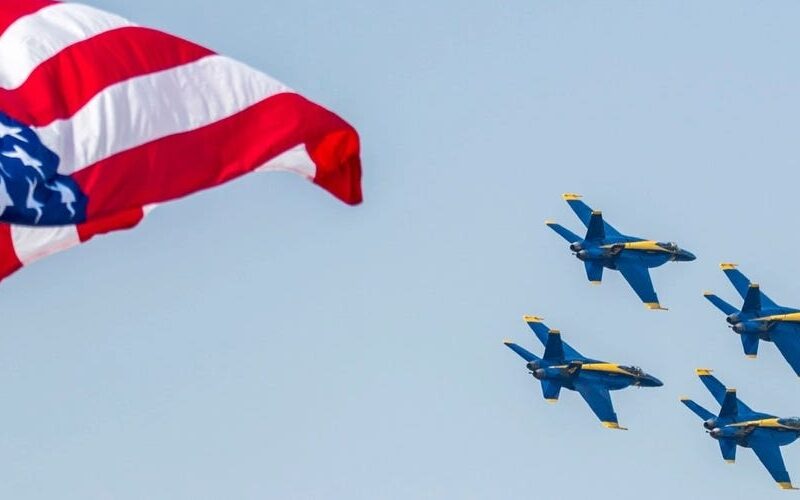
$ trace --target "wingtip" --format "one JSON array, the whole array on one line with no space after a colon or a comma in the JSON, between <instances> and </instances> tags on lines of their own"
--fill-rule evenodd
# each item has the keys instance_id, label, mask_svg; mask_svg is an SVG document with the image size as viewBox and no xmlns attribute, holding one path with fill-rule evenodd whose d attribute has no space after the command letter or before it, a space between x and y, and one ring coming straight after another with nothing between
<instances>
[{"instance_id":1,"label":"wingtip","mask_svg":"<svg viewBox=\"0 0 800 500\"><path fill-rule=\"evenodd\" d=\"M735 464L735 460L724 460L726 464Z\"/></svg>"},{"instance_id":2,"label":"wingtip","mask_svg":"<svg viewBox=\"0 0 800 500\"><path fill-rule=\"evenodd\" d=\"M679 401L683 402L688 401L691 399L687 396L680 396L679 399Z\"/></svg>"},{"instance_id":3,"label":"wingtip","mask_svg":"<svg viewBox=\"0 0 800 500\"><path fill-rule=\"evenodd\" d=\"M592 215L598 216L602 215L602 211L600 210L593 210L592 213Z\"/></svg>"},{"instance_id":4,"label":"wingtip","mask_svg":"<svg viewBox=\"0 0 800 500\"><path fill-rule=\"evenodd\" d=\"M602 284L602 281L598 280L591 280L588 282L592 285L597 286Z\"/></svg>"},{"instance_id":5,"label":"wingtip","mask_svg":"<svg viewBox=\"0 0 800 500\"><path fill-rule=\"evenodd\" d=\"M564 193L563 195L562 193L562 197L565 201L576 200L582 198L582 195L575 193Z\"/></svg>"},{"instance_id":6,"label":"wingtip","mask_svg":"<svg viewBox=\"0 0 800 500\"><path fill-rule=\"evenodd\" d=\"M725 270L729 270L736 269L738 265L739 264L731 263L721 263L720 265L720 269Z\"/></svg>"},{"instance_id":7,"label":"wingtip","mask_svg":"<svg viewBox=\"0 0 800 500\"><path fill-rule=\"evenodd\" d=\"M560 330L556 329L550 329L548 332L549 335L559 335L561 334Z\"/></svg>"},{"instance_id":8,"label":"wingtip","mask_svg":"<svg viewBox=\"0 0 800 500\"><path fill-rule=\"evenodd\" d=\"M698 376L704 376L711 375L713 371L712 369L704 368L697 368L695 371Z\"/></svg>"},{"instance_id":9,"label":"wingtip","mask_svg":"<svg viewBox=\"0 0 800 500\"><path fill-rule=\"evenodd\" d=\"M523 315L523 320L528 323L539 323L543 322L544 318L532 315Z\"/></svg>"},{"instance_id":10,"label":"wingtip","mask_svg":"<svg viewBox=\"0 0 800 500\"><path fill-rule=\"evenodd\" d=\"M783 490L796 490L797 488L793 486L791 482L777 482L779 488Z\"/></svg>"},{"instance_id":11,"label":"wingtip","mask_svg":"<svg viewBox=\"0 0 800 500\"><path fill-rule=\"evenodd\" d=\"M555 221L551 219L546 219L544 222L545 225L550 226L556 224L556 221Z\"/></svg>"},{"instance_id":12,"label":"wingtip","mask_svg":"<svg viewBox=\"0 0 800 500\"><path fill-rule=\"evenodd\" d=\"M757 359L757 355L755 354L747 354L745 357L748 359Z\"/></svg>"},{"instance_id":13,"label":"wingtip","mask_svg":"<svg viewBox=\"0 0 800 500\"><path fill-rule=\"evenodd\" d=\"M545 401L549 404L556 404L558 401L558 399L550 398L545 398Z\"/></svg>"},{"instance_id":14,"label":"wingtip","mask_svg":"<svg viewBox=\"0 0 800 500\"><path fill-rule=\"evenodd\" d=\"M714 293L710 291L704 291L703 294L704 297L708 297L714 295Z\"/></svg>"},{"instance_id":15,"label":"wingtip","mask_svg":"<svg viewBox=\"0 0 800 500\"><path fill-rule=\"evenodd\" d=\"M503 344L507 346L513 344L513 341L509 339L504 339L503 342Z\"/></svg>"},{"instance_id":16,"label":"wingtip","mask_svg":"<svg viewBox=\"0 0 800 500\"><path fill-rule=\"evenodd\" d=\"M660 303L656 302L651 302L647 303L644 303L644 305L647 309L652 310L659 310L666 311L670 309L663 307Z\"/></svg>"},{"instance_id":17,"label":"wingtip","mask_svg":"<svg viewBox=\"0 0 800 500\"><path fill-rule=\"evenodd\" d=\"M603 421L602 424L605 428L619 430L628 430L627 428L620 426L617 422Z\"/></svg>"}]
</instances>

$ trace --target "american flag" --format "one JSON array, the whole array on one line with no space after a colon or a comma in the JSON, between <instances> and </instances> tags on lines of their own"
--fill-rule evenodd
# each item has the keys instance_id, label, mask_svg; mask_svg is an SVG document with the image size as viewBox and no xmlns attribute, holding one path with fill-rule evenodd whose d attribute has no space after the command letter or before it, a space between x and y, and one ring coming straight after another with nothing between
<instances>
[{"instance_id":1,"label":"american flag","mask_svg":"<svg viewBox=\"0 0 800 500\"><path fill-rule=\"evenodd\" d=\"M301 96L274 79L243 64L188 41L160 31L142 27L116 15L86 5L39 0L0 0L0 279L38 259L84 242L96 235L137 225L154 205L214 186L253 171L287 170L304 176L350 205L361 202L359 139L356 130L336 115Z\"/></svg>"}]
</instances>

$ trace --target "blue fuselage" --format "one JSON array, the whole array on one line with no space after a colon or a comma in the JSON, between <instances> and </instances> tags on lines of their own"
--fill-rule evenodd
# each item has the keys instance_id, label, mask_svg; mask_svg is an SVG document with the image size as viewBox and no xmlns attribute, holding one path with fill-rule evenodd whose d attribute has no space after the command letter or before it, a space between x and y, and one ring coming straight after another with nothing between
<instances>
[{"instance_id":1,"label":"blue fuselage","mask_svg":"<svg viewBox=\"0 0 800 500\"><path fill-rule=\"evenodd\" d=\"M704 423L704 427L709 431L709 435L716 440L723 439L735 439L738 446L750 448L749 439L755 430L768 434L778 446L784 446L792 443L800 437L800 419L794 418L779 418L768 414L755 413L744 416L730 417L719 417L708 420Z\"/></svg>"},{"instance_id":2,"label":"blue fuselage","mask_svg":"<svg viewBox=\"0 0 800 500\"><path fill-rule=\"evenodd\" d=\"M648 387L654 387L663 386L662 382L655 377L647 374L639 368L619 365L590 359L583 359L579 360L566 360L557 364L550 364L544 360L529 363L528 367L535 378L557 382L568 389L575 390L575 382L579 380L603 387L609 390L620 390L631 386Z\"/></svg>"},{"instance_id":3,"label":"blue fuselage","mask_svg":"<svg viewBox=\"0 0 800 500\"><path fill-rule=\"evenodd\" d=\"M690 261L696 259L692 253L681 249L670 243L663 243L629 237L615 237L611 238L583 240L570 244L570 248L579 260L597 262L610 269L617 269L616 262L620 259L634 259L639 265L649 268L655 268L671 261Z\"/></svg>"},{"instance_id":4,"label":"blue fuselage","mask_svg":"<svg viewBox=\"0 0 800 500\"><path fill-rule=\"evenodd\" d=\"M760 340L772 342L771 333L777 329L781 328L781 322L762 318L767 318L800 312L800 310L786 307L773 307L769 308L763 308L756 311L738 312L728 315L726 319L734 332L738 334L757 334Z\"/></svg>"}]
</instances>

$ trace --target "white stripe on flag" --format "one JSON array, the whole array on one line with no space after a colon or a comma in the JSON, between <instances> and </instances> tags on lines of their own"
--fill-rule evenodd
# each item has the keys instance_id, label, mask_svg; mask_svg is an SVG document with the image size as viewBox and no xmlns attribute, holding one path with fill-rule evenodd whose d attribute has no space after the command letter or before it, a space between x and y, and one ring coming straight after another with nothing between
<instances>
[{"instance_id":1,"label":"white stripe on flag","mask_svg":"<svg viewBox=\"0 0 800 500\"><path fill-rule=\"evenodd\" d=\"M20 18L10 25L0 36L0 87L14 89L22 85L37 66L60 52L69 46L104 32L134 24L124 18L88 6L71 3L59 3L44 8L34 13Z\"/></svg>"},{"instance_id":2,"label":"white stripe on flag","mask_svg":"<svg viewBox=\"0 0 800 500\"><path fill-rule=\"evenodd\" d=\"M80 244L80 239L75 225L52 227L39 227L11 225L11 236L15 253L22 264L27 265L42 258Z\"/></svg>"},{"instance_id":3,"label":"white stripe on flag","mask_svg":"<svg viewBox=\"0 0 800 500\"><path fill-rule=\"evenodd\" d=\"M258 172L277 171L286 171L298 174L310 179L314 178L316 174L316 166L307 151L306 144L300 144L273 158L263 165L255 170Z\"/></svg>"},{"instance_id":4,"label":"white stripe on flag","mask_svg":"<svg viewBox=\"0 0 800 500\"><path fill-rule=\"evenodd\" d=\"M233 115L273 95L290 91L285 85L244 64L223 56L213 55L194 62L167 70L135 78L110 86L96 95L70 119L56 121L36 130L42 142L60 156L59 173L69 175L110 156L164 137L206 126Z\"/></svg>"}]
</instances>

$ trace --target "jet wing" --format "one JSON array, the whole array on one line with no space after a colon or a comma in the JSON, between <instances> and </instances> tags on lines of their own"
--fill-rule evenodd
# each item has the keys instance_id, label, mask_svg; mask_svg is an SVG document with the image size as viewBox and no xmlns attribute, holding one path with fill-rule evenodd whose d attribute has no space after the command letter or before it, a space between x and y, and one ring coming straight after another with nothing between
<instances>
[{"instance_id":1,"label":"jet wing","mask_svg":"<svg viewBox=\"0 0 800 500\"><path fill-rule=\"evenodd\" d=\"M528 325L543 345L547 345L548 340L551 329L542 322L542 318L531 316L524 316L524 319ZM561 343L564 358L572 360L589 360L573 348L566 342L562 340Z\"/></svg>"},{"instance_id":2,"label":"jet wing","mask_svg":"<svg viewBox=\"0 0 800 500\"><path fill-rule=\"evenodd\" d=\"M698 376L717 402L721 405L724 404L727 392L727 388L715 377L711 374L711 370L702 368L695 370ZM753 410L740 400L737 397L736 401L737 405L737 413L741 415L749 413L754 414Z\"/></svg>"},{"instance_id":3,"label":"jet wing","mask_svg":"<svg viewBox=\"0 0 800 500\"><path fill-rule=\"evenodd\" d=\"M784 324L777 324L771 334L771 338L783 356L799 377L800 375L800 327L793 324Z\"/></svg>"},{"instance_id":4,"label":"jet wing","mask_svg":"<svg viewBox=\"0 0 800 500\"><path fill-rule=\"evenodd\" d=\"M581 196L579 195L569 193L562 196L584 225L589 228L591 221L593 211L590 207L580 200ZM607 222L602 221L605 235L605 237L612 238L624 236Z\"/></svg>"},{"instance_id":5,"label":"jet wing","mask_svg":"<svg viewBox=\"0 0 800 500\"><path fill-rule=\"evenodd\" d=\"M779 446L770 435L766 431L759 429L755 429L748 439L748 444L752 449L773 478L778 484L781 489L793 489L789 475L785 468Z\"/></svg>"},{"instance_id":6,"label":"jet wing","mask_svg":"<svg viewBox=\"0 0 800 500\"><path fill-rule=\"evenodd\" d=\"M616 263L617 268L648 309L663 309L660 304L656 293L653 287L648 268L643 265L631 260L623 258L619 258Z\"/></svg>"},{"instance_id":7,"label":"jet wing","mask_svg":"<svg viewBox=\"0 0 800 500\"><path fill-rule=\"evenodd\" d=\"M744 300L746 299L751 283L751 281L742 273L737 269L735 264L724 263L720 266L725 274L731 282L734 287ZM765 294L759 290L761 306L765 308L776 308L780 307Z\"/></svg>"},{"instance_id":8,"label":"jet wing","mask_svg":"<svg viewBox=\"0 0 800 500\"><path fill-rule=\"evenodd\" d=\"M617 416L614 410L609 391L605 387L582 380L580 378L573 383L575 388L587 403L604 426L608 428L619 429L626 429L619 426Z\"/></svg>"}]
</instances>

